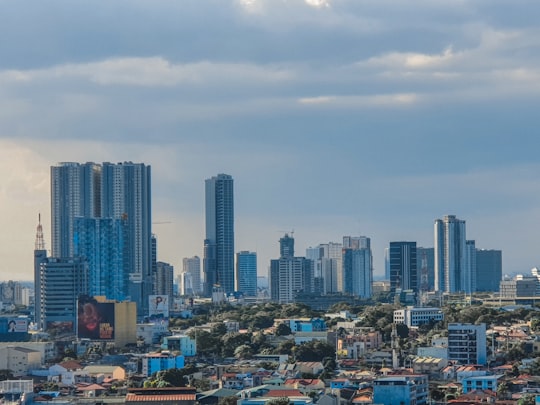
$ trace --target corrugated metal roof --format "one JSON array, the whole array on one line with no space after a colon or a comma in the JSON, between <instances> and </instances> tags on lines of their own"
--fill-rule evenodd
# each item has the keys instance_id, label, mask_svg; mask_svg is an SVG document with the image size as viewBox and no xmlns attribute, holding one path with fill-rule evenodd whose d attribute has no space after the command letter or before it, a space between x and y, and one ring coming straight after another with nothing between
<instances>
[{"instance_id":1,"label":"corrugated metal roof","mask_svg":"<svg viewBox=\"0 0 540 405\"><path fill-rule=\"evenodd\" d=\"M195 401L195 394L175 394L153 395L139 395L131 393L126 394L126 403L131 401L136 402L152 402L157 401L161 402L166 401Z\"/></svg>"}]
</instances>

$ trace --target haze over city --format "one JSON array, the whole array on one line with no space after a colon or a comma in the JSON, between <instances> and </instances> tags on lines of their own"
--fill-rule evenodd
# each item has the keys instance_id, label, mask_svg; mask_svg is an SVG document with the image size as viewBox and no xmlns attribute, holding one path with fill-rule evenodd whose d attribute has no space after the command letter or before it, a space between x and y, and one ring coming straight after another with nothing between
<instances>
[{"instance_id":1,"label":"haze over city","mask_svg":"<svg viewBox=\"0 0 540 405\"><path fill-rule=\"evenodd\" d=\"M433 246L433 220L451 213L467 221L467 239L475 239L477 248L503 250L503 273L526 272L538 264L540 189L536 108L540 97L538 2L428 1L288 0L203 0L174 2L155 1L103 2L0 2L0 137L0 165L3 175L0 184L0 232L1 279L31 280L35 231L40 212L47 245L50 249L50 166L60 162L142 162L152 167L153 229L158 238L158 259L181 269L181 258L202 254L204 234L204 180L220 172L234 176L236 250L257 250L259 274L266 275L269 260L279 255L278 239L294 229L297 254L303 255L306 247L331 241L340 242L343 235L364 235L371 238L376 278L384 274L384 249L391 240L417 241L418 246Z\"/></svg>"}]
</instances>

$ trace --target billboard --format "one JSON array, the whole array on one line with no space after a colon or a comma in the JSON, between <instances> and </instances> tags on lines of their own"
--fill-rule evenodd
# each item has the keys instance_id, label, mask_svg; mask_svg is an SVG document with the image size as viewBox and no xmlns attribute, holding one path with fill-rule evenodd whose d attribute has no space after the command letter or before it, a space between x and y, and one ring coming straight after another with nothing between
<instances>
[{"instance_id":1,"label":"billboard","mask_svg":"<svg viewBox=\"0 0 540 405\"><path fill-rule=\"evenodd\" d=\"M154 316L159 315L165 318L169 318L169 295L149 295L149 315Z\"/></svg>"},{"instance_id":2,"label":"billboard","mask_svg":"<svg viewBox=\"0 0 540 405\"><path fill-rule=\"evenodd\" d=\"M78 301L77 322L77 335L79 339L84 338L94 340L114 340L115 314L115 304L112 302L98 302L95 298L86 296L81 296Z\"/></svg>"},{"instance_id":3,"label":"billboard","mask_svg":"<svg viewBox=\"0 0 540 405\"><path fill-rule=\"evenodd\" d=\"M2 318L2 321L0 323L0 333L28 333L28 318L8 317L6 318Z\"/></svg>"}]
</instances>

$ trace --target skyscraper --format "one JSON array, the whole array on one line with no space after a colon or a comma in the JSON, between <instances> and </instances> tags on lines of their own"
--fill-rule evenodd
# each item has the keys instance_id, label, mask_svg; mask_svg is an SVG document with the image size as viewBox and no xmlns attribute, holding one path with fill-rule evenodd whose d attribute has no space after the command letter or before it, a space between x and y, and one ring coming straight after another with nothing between
<instances>
[{"instance_id":1,"label":"skyscraper","mask_svg":"<svg viewBox=\"0 0 540 405\"><path fill-rule=\"evenodd\" d=\"M183 266L182 273L186 276L182 276L184 280L182 292L183 295L197 295L202 292L201 279L201 265L199 256L195 256L190 258L183 258ZM188 280L189 283L184 282Z\"/></svg>"},{"instance_id":2,"label":"skyscraper","mask_svg":"<svg viewBox=\"0 0 540 405\"><path fill-rule=\"evenodd\" d=\"M370 298L372 295L372 288L373 274L372 255L370 243L370 238L364 236L356 237L345 236L343 239L343 248L342 252L343 256L342 262L343 272L343 291L349 294L358 296L361 298Z\"/></svg>"},{"instance_id":3,"label":"skyscraper","mask_svg":"<svg viewBox=\"0 0 540 405\"><path fill-rule=\"evenodd\" d=\"M51 167L51 257L74 257L74 222L76 217L85 217L90 218L101 217L100 191L101 187L101 166L91 162L83 164L71 162L64 162Z\"/></svg>"},{"instance_id":4,"label":"skyscraper","mask_svg":"<svg viewBox=\"0 0 540 405\"><path fill-rule=\"evenodd\" d=\"M418 278L417 259L416 242L390 242L389 250L390 272L390 284L391 292L394 293L399 288L403 290L413 290L418 292Z\"/></svg>"},{"instance_id":5,"label":"skyscraper","mask_svg":"<svg viewBox=\"0 0 540 405\"><path fill-rule=\"evenodd\" d=\"M435 273L435 291L450 292L454 292L463 291L462 280L463 275L466 270L466 242L465 221L457 219L454 215L447 215L442 219L435 220L434 229L434 241L435 245L434 249Z\"/></svg>"},{"instance_id":6,"label":"skyscraper","mask_svg":"<svg viewBox=\"0 0 540 405\"><path fill-rule=\"evenodd\" d=\"M236 290L247 296L257 296L257 256L256 252L242 251L236 254L236 278L237 286Z\"/></svg>"},{"instance_id":7,"label":"skyscraper","mask_svg":"<svg viewBox=\"0 0 540 405\"><path fill-rule=\"evenodd\" d=\"M418 286L419 290L423 292L430 291L434 291L434 281L435 277L434 268L434 248L417 247L417 270L418 274L417 276Z\"/></svg>"},{"instance_id":8,"label":"skyscraper","mask_svg":"<svg viewBox=\"0 0 540 405\"><path fill-rule=\"evenodd\" d=\"M51 192L52 256L60 258L74 257L76 253L75 244L82 241L75 238L75 231L78 226L78 235L85 235L85 240L91 244L94 237L97 222L91 223L94 219L108 220L118 224L120 220L124 226L122 246L115 245L117 249L122 249L122 266L94 259L93 266L100 266L89 269L92 274L97 271L105 275L107 266L125 269L129 274L119 274L115 276L123 279L127 277L129 281L127 296L137 303L139 313L146 313L148 305L147 296L152 294L153 288L151 233L151 176L150 167L139 163L126 162L115 164L109 163L97 164L92 162L84 164L69 162L51 167ZM85 256L99 254L94 251L84 250ZM106 221L99 225L98 240L102 227L104 232L107 226L101 227ZM120 253L109 256L119 258Z\"/></svg>"},{"instance_id":9,"label":"skyscraper","mask_svg":"<svg viewBox=\"0 0 540 405\"><path fill-rule=\"evenodd\" d=\"M492 250L476 249L477 291L490 291L495 292L499 291L499 286L502 279L502 250Z\"/></svg>"},{"instance_id":10,"label":"skyscraper","mask_svg":"<svg viewBox=\"0 0 540 405\"><path fill-rule=\"evenodd\" d=\"M272 300L281 303L287 303L294 302L296 293L312 293L314 288L314 266L313 261L302 257L294 257L294 239L287 234L280 240L280 258L271 260L270 267L270 290Z\"/></svg>"},{"instance_id":11,"label":"skyscraper","mask_svg":"<svg viewBox=\"0 0 540 405\"><path fill-rule=\"evenodd\" d=\"M233 180L232 176L225 174L219 174L205 181L206 218L206 237L204 243L204 254L203 265L205 277L205 294L210 296L214 286L219 286L226 293L233 293L235 288L234 275L234 213Z\"/></svg>"}]
</instances>

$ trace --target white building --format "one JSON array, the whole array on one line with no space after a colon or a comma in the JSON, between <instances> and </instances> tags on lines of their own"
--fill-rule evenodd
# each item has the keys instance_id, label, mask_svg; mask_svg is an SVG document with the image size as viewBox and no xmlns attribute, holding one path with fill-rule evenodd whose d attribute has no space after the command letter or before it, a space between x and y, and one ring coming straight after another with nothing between
<instances>
[{"instance_id":1,"label":"white building","mask_svg":"<svg viewBox=\"0 0 540 405\"><path fill-rule=\"evenodd\" d=\"M486 324L483 323L478 325L455 323L448 324L448 359L453 360L463 365L470 364L474 364L485 365L487 361L486 328Z\"/></svg>"},{"instance_id":2,"label":"white building","mask_svg":"<svg viewBox=\"0 0 540 405\"><path fill-rule=\"evenodd\" d=\"M464 220L460 220L453 215L447 215L442 219L435 220L434 228L435 284L435 291L452 292L464 291L461 285L462 275L466 270L466 229Z\"/></svg>"},{"instance_id":3,"label":"white building","mask_svg":"<svg viewBox=\"0 0 540 405\"><path fill-rule=\"evenodd\" d=\"M180 289L182 295L198 295L202 292L201 273L201 262L199 256L194 256L190 258L183 258L183 267L181 275L182 279L181 284L181 291Z\"/></svg>"},{"instance_id":4,"label":"white building","mask_svg":"<svg viewBox=\"0 0 540 405\"><path fill-rule=\"evenodd\" d=\"M444 315L441 309L436 307L407 307L406 309L394 310L394 323L404 324L408 326L409 328L414 326L414 327L431 322L432 321L436 322L444 320Z\"/></svg>"}]
</instances>

